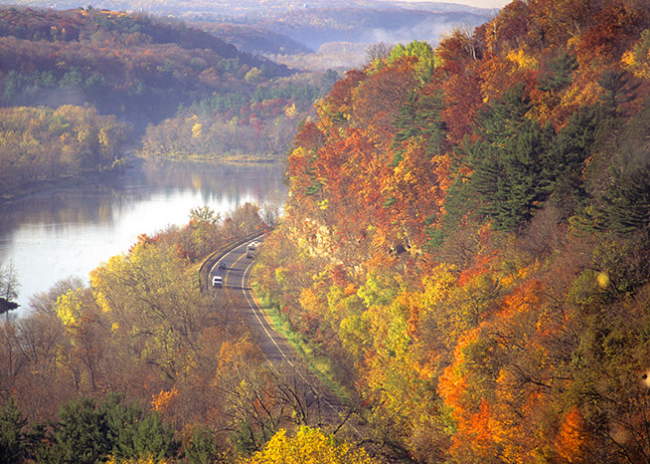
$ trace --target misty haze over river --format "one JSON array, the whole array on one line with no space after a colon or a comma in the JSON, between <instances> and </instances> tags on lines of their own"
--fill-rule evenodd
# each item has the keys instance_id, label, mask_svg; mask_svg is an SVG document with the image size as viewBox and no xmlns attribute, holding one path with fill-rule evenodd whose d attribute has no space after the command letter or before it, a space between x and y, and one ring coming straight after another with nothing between
<instances>
[{"instance_id":1,"label":"misty haze over river","mask_svg":"<svg viewBox=\"0 0 650 464\"><path fill-rule=\"evenodd\" d=\"M15 312L22 315L32 295L51 288L57 281L73 276L88 281L88 273L111 257L127 251L141 233L152 234L173 224L182 225L189 223L190 209L200 206L209 206L223 217L238 206L248 202L283 204L287 189L282 183L283 165L222 165L166 163L160 164L147 162L129 170L115 179L46 191L24 197L0 206L0 263L6 265L13 259L20 283L19 310Z\"/></svg>"}]
</instances>

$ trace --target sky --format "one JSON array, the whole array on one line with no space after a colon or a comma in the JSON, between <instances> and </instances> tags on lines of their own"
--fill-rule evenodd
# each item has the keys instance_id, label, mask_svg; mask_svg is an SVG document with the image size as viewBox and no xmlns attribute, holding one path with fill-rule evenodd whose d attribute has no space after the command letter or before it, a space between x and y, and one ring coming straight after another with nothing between
<instances>
[{"instance_id":1,"label":"sky","mask_svg":"<svg viewBox=\"0 0 650 464\"><path fill-rule=\"evenodd\" d=\"M463 0L461 1L451 1L451 3L457 3L469 5L474 7L489 8L501 8L507 4L511 2L511 0Z\"/></svg>"},{"instance_id":2,"label":"sky","mask_svg":"<svg viewBox=\"0 0 650 464\"><path fill-rule=\"evenodd\" d=\"M475 7L486 8L501 8L513 0L439 0L446 3L454 3L468 5ZM403 0L401 1L411 2L415 3L422 0ZM430 1L436 1L432 0Z\"/></svg>"}]
</instances>

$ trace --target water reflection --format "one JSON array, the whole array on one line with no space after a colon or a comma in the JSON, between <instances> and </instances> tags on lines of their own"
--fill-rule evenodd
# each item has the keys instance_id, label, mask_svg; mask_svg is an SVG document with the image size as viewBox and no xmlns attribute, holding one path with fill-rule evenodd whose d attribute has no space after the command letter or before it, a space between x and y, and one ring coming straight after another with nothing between
<instances>
[{"instance_id":1,"label":"water reflection","mask_svg":"<svg viewBox=\"0 0 650 464\"><path fill-rule=\"evenodd\" d=\"M28 196L0 206L0 263L6 263L12 259L18 271L21 288L19 303L24 308L34 293L47 290L58 280L71 276L77 276L86 280L89 272L110 257L128 250L140 233L153 233L170 225L187 223L191 208L207 205L223 215L245 202L282 202L287 190L282 183L283 166L247 166L184 164L172 163L165 164L145 163L135 166L119 177L101 182L59 189Z\"/></svg>"}]
</instances>

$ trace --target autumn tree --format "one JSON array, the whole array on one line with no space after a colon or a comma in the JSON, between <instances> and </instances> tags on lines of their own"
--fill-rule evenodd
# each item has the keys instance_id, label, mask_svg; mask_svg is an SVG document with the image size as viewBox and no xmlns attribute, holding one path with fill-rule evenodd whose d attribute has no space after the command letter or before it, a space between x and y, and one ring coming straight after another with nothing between
<instances>
[{"instance_id":1,"label":"autumn tree","mask_svg":"<svg viewBox=\"0 0 650 464\"><path fill-rule=\"evenodd\" d=\"M344 442L339 442L332 436L326 434L320 430L307 427L300 427L293 438L287 435L287 431L283 429L277 432L266 445L265 449L255 454L249 459L241 460L242 464L302 463L354 463L371 464L378 461L370 456L361 448L356 448Z\"/></svg>"},{"instance_id":2,"label":"autumn tree","mask_svg":"<svg viewBox=\"0 0 650 464\"><path fill-rule=\"evenodd\" d=\"M12 261L8 264L0 267L0 315L4 313L6 314L6 320L9 321L9 312L18 308L18 305L15 301L19 294L19 283L16 269Z\"/></svg>"},{"instance_id":3,"label":"autumn tree","mask_svg":"<svg viewBox=\"0 0 650 464\"><path fill-rule=\"evenodd\" d=\"M168 379L175 379L189 360L194 350L198 332L207 314L206 300L195 291L192 277L185 273L183 262L173 247L142 244L132 249L128 256L116 256L91 274L91 283L100 307L110 314L116 331L125 337L124 341L143 362L157 366Z\"/></svg>"}]
</instances>

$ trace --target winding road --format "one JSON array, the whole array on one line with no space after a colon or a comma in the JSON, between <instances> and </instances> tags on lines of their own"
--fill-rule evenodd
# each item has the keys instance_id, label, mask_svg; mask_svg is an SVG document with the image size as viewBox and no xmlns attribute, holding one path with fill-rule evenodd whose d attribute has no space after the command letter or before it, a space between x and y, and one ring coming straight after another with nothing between
<instances>
[{"instance_id":1,"label":"winding road","mask_svg":"<svg viewBox=\"0 0 650 464\"><path fill-rule=\"evenodd\" d=\"M258 337L257 341L266 358L277 368L285 363L292 367L296 361L295 351L288 343L286 339L274 330L250 293L249 279L251 269L255 259L247 256L247 245L253 241L262 242L264 238L263 234L254 238L222 255L210 268L208 282L212 282L212 276L221 276L223 280L223 287L211 288L212 292L220 293L232 303L240 305L249 325Z\"/></svg>"},{"instance_id":2,"label":"winding road","mask_svg":"<svg viewBox=\"0 0 650 464\"><path fill-rule=\"evenodd\" d=\"M308 389L311 399L307 402L318 402L322 416L319 421L329 416L330 423L344 425L350 417L352 410L344 405L329 388L325 387L317 378L308 372L295 350L282 335L278 334L273 328L251 294L249 282L250 274L255 258L247 256L247 245L253 241L262 242L265 236L261 234L241 241L239 245L216 253L206 262L207 266L202 279L210 285L209 291L226 300L228 304L237 306L246 319L247 323L261 350L276 371L292 370L297 374L303 389ZM211 283L214 276L222 276L224 286L212 287ZM358 430L350 423L349 425L358 435Z\"/></svg>"}]
</instances>

